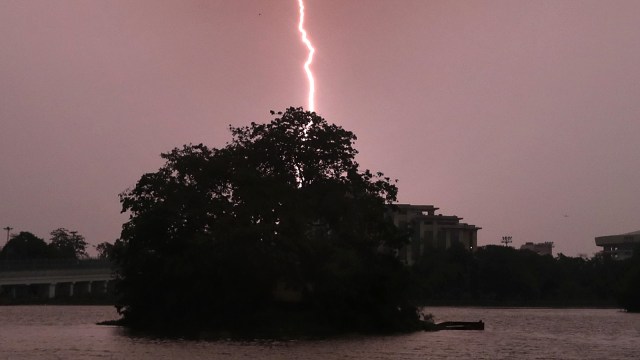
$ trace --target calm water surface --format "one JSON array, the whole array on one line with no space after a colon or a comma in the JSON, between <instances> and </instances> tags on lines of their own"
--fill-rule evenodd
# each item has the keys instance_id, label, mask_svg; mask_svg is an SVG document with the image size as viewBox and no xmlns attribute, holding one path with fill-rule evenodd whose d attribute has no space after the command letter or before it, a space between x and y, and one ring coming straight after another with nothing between
<instances>
[{"instance_id":1,"label":"calm water surface","mask_svg":"<svg viewBox=\"0 0 640 360\"><path fill-rule=\"evenodd\" d=\"M441 307L425 309L435 315L436 321L461 320L468 321L485 320L486 331L444 331L432 333L421 332L405 335L368 337L358 336L327 340L271 341L199 341L131 336L125 331L116 327L93 325L98 321L118 318L113 308L104 306L18 306L14 307L0 307L0 358L5 359L455 359L640 359L640 314L628 314L612 309L555 309L455 308Z\"/></svg>"}]
</instances>

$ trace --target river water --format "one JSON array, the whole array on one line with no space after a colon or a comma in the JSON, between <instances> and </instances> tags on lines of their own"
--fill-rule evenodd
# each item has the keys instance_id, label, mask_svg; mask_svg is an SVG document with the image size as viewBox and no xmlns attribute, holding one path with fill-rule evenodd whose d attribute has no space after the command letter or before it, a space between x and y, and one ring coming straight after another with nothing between
<instances>
[{"instance_id":1,"label":"river water","mask_svg":"<svg viewBox=\"0 0 640 360\"><path fill-rule=\"evenodd\" d=\"M542 309L520 308L461 308L439 307L425 309L436 317L436 321L485 321L485 331L458 331L418 332L410 334L389 336L350 336L337 339L282 341L201 341L133 336L119 327L94 325L98 321L118 318L112 306L7 306L0 308L0 359L7 359L640 359L640 314L629 314L613 309Z\"/></svg>"}]
</instances>

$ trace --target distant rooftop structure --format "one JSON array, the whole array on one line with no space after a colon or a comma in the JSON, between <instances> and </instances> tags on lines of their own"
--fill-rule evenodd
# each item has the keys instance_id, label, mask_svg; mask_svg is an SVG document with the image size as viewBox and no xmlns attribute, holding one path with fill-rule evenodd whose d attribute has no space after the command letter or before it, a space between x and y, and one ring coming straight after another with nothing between
<instances>
[{"instance_id":1,"label":"distant rooftop structure","mask_svg":"<svg viewBox=\"0 0 640 360\"><path fill-rule=\"evenodd\" d=\"M519 250L527 250L532 251L538 254L539 255L548 255L553 256L553 253L552 253L554 245L553 242L547 242L539 243L527 242L519 248L521 249Z\"/></svg>"},{"instance_id":2,"label":"distant rooftop structure","mask_svg":"<svg viewBox=\"0 0 640 360\"><path fill-rule=\"evenodd\" d=\"M599 236L595 238L596 245L603 248L601 254L619 260L630 258L633 254L634 247L640 246L640 230L632 232L618 235Z\"/></svg>"},{"instance_id":3,"label":"distant rooftop structure","mask_svg":"<svg viewBox=\"0 0 640 360\"><path fill-rule=\"evenodd\" d=\"M401 249L398 255L399 259L406 264L411 265L417 261L429 248L436 248L445 249L450 247L455 244L460 244L470 250L475 250L477 246L477 231L481 229L480 227L460 222L463 218L453 215L449 215L435 214L439 208L431 205L394 204L394 211L390 211L390 215L393 221L396 226L410 230L410 243Z\"/></svg>"}]
</instances>

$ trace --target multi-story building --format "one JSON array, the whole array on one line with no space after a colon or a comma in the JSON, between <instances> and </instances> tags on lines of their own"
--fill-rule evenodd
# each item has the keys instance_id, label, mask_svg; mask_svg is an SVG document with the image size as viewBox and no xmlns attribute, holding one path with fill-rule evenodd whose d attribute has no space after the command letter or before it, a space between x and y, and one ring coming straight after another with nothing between
<instances>
[{"instance_id":1,"label":"multi-story building","mask_svg":"<svg viewBox=\"0 0 640 360\"><path fill-rule=\"evenodd\" d=\"M634 248L640 246L640 231L633 232L617 235L600 236L595 238L596 245L603 248L601 255L609 256L614 259L621 260L632 257Z\"/></svg>"},{"instance_id":2,"label":"multi-story building","mask_svg":"<svg viewBox=\"0 0 640 360\"><path fill-rule=\"evenodd\" d=\"M398 255L399 259L406 264L411 265L417 261L424 252L431 248L442 249L450 248L453 244L460 244L470 250L475 250L477 246L477 231L481 229L480 227L460 222L463 218L453 215L434 214L438 208L431 205L422 205L396 204L390 214L395 225L400 228L408 229L410 234L409 244L402 248Z\"/></svg>"}]
</instances>

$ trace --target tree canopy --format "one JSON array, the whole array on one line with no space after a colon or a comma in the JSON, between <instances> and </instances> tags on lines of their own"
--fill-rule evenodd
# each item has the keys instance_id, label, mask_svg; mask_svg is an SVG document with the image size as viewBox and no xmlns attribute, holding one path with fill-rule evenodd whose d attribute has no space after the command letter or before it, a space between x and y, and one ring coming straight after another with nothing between
<instances>
[{"instance_id":1,"label":"tree canopy","mask_svg":"<svg viewBox=\"0 0 640 360\"><path fill-rule=\"evenodd\" d=\"M49 248L50 246L52 256L56 258L75 259L86 258L88 255L86 251L87 243L84 237L75 231L71 231L65 228L58 228L50 233L50 241Z\"/></svg>"},{"instance_id":2,"label":"tree canopy","mask_svg":"<svg viewBox=\"0 0 640 360\"><path fill-rule=\"evenodd\" d=\"M114 244L107 242L102 242L95 247L98 254L98 258L101 259L110 259L113 249Z\"/></svg>"},{"instance_id":3,"label":"tree canopy","mask_svg":"<svg viewBox=\"0 0 640 360\"><path fill-rule=\"evenodd\" d=\"M88 255L86 251L87 243L82 235L75 231L71 231L65 228L59 228L50 232L51 238L48 244L42 239L29 232L23 231L16 235L13 235L0 253L0 259L7 260L26 260L49 259L77 259L86 258Z\"/></svg>"},{"instance_id":4,"label":"tree canopy","mask_svg":"<svg viewBox=\"0 0 640 360\"><path fill-rule=\"evenodd\" d=\"M117 308L130 324L179 325L228 329L234 326L257 326L283 318L283 311L305 317L305 321L336 330L396 330L417 324L417 314L408 297L408 273L391 253L402 244L403 237L385 217L386 206L396 200L397 187L382 174L359 170L354 146L355 135L302 108L289 108L268 123L230 128L233 140L220 149L200 145L186 145L161 155L167 162L156 172L143 175L134 187L120 194L123 211L130 215L112 252L118 267L120 301Z\"/></svg>"},{"instance_id":5,"label":"tree canopy","mask_svg":"<svg viewBox=\"0 0 640 360\"><path fill-rule=\"evenodd\" d=\"M29 232L20 231L20 233L11 237L0 253L0 258L4 260L16 260L39 259L43 259L49 257L50 252L46 242L42 239Z\"/></svg>"}]
</instances>

